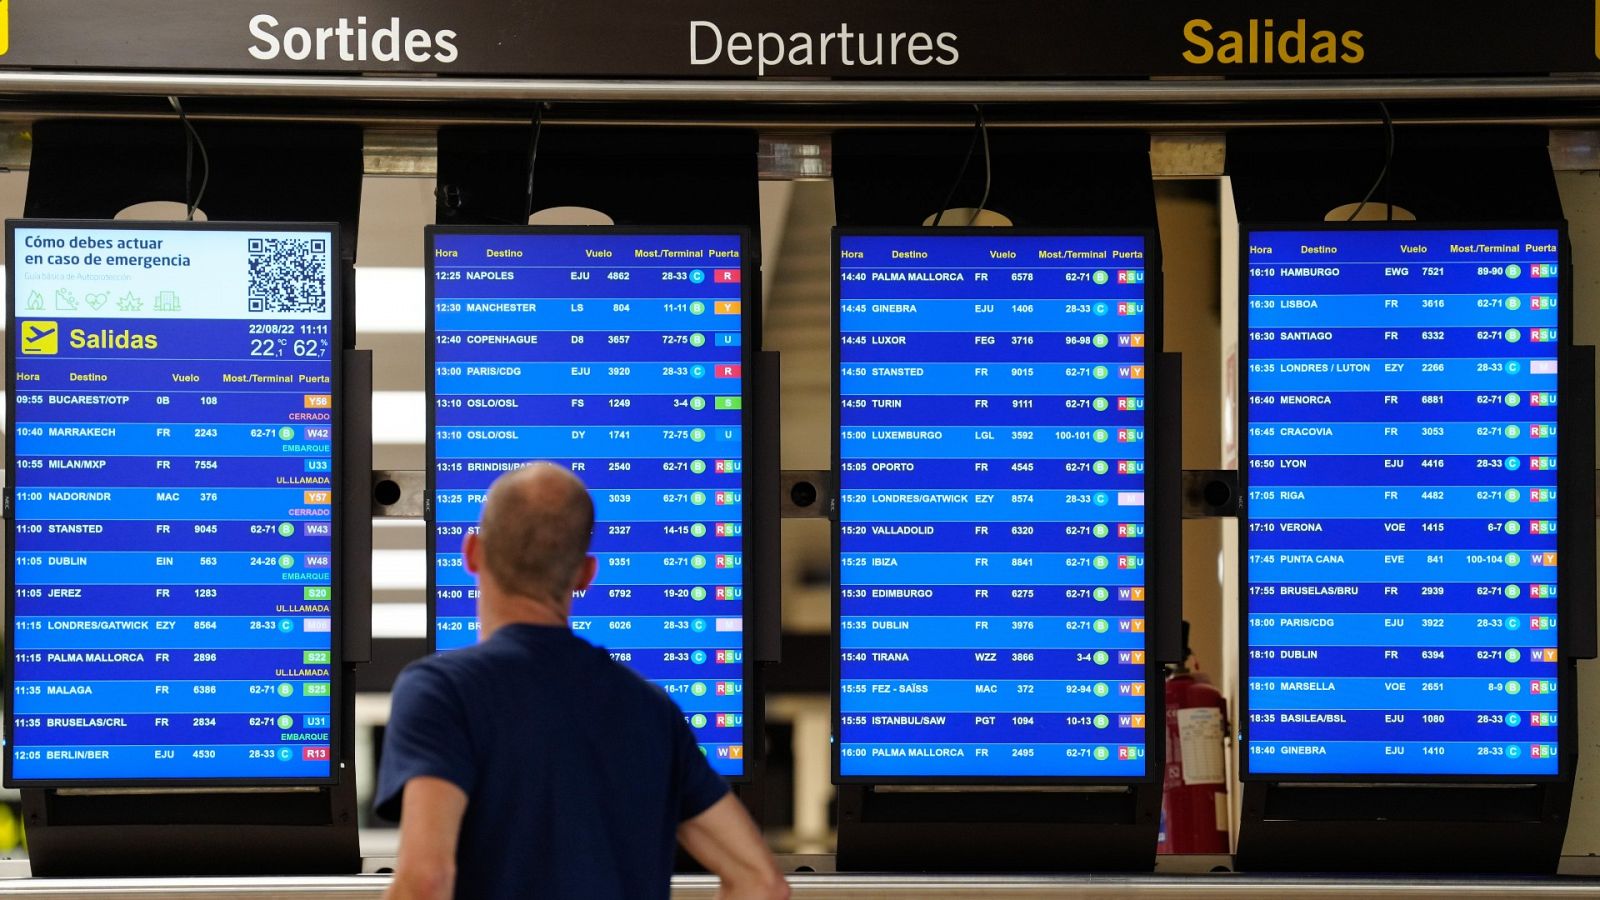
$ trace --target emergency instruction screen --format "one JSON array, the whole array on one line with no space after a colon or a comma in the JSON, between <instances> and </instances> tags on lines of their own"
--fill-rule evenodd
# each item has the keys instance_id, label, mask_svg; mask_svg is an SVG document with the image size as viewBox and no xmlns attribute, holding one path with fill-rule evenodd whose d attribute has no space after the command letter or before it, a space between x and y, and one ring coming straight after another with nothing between
<instances>
[{"instance_id":1,"label":"emergency instruction screen","mask_svg":"<svg viewBox=\"0 0 1600 900\"><path fill-rule=\"evenodd\" d=\"M459 554L464 536L477 525L483 497L498 475L534 460L569 467L590 489L597 510L592 548L599 570L593 585L573 598L571 627L668 693L679 704L717 772L731 776L744 774L744 673L743 600L745 337L743 238L737 233L626 233L603 229L568 232L434 229L430 234L432 333L431 460L434 504L431 537L436 649L449 650L478 640L477 589Z\"/></svg>"},{"instance_id":2,"label":"emergency instruction screen","mask_svg":"<svg viewBox=\"0 0 1600 900\"><path fill-rule=\"evenodd\" d=\"M1142 777L1146 770L1145 507L1146 237L1140 236L1022 235L985 231L836 234L839 507L837 775L845 779Z\"/></svg>"},{"instance_id":3,"label":"emergency instruction screen","mask_svg":"<svg viewBox=\"0 0 1600 900\"><path fill-rule=\"evenodd\" d=\"M1557 421L1562 293L1558 229L1350 229L1247 232L1243 434L1245 487L1247 772L1259 775L1525 776L1557 774Z\"/></svg>"},{"instance_id":4,"label":"emergency instruction screen","mask_svg":"<svg viewBox=\"0 0 1600 900\"><path fill-rule=\"evenodd\" d=\"M334 234L328 227L124 227L8 222L10 401L8 473L13 496L7 648L11 689L7 770L11 782L236 780L312 781L330 778L335 672L335 471L337 311L333 291Z\"/></svg>"}]
</instances>

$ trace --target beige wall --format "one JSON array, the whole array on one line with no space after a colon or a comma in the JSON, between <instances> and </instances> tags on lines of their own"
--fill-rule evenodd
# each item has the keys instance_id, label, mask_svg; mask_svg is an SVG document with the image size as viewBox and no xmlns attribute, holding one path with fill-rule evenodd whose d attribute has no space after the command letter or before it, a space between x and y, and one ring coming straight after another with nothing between
<instances>
[{"instance_id":1,"label":"beige wall","mask_svg":"<svg viewBox=\"0 0 1600 900\"><path fill-rule=\"evenodd\" d=\"M1155 187L1163 256L1165 350L1183 355L1183 466L1189 470L1221 467L1219 378L1220 356L1220 247L1217 180L1211 179L1158 181ZM1194 520L1183 523L1184 616L1191 624L1191 643L1201 670L1220 674L1223 662L1221 588L1217 561L1221 548L1222 520Z\"/></svg>"},{"instance_id":2,"label":"beige wall","mask_svg":"<svg viewBox=\"0 0 1600 900\"><path fill-rule=\"evenodd\" d=\"M1600 345L1600 266L1593 264L1600 259L1600 179L1592 172L1558 173L1557 182L1569 226L1573 260L1574 298L1574 342L1586 345ZM1579 763L1564 856L1600 856L1600 660L1578 662L1578 725Z\"/></svg>"}]
</instances>

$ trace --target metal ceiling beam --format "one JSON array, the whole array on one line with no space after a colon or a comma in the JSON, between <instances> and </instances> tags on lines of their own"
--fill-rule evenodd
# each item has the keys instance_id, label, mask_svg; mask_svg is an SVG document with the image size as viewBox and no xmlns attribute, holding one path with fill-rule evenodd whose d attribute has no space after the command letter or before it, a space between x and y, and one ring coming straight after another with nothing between
<instances>
[{"instance_id":1,"label":"metal ceiling beam","mask_svg":"<svg viewBox=\"0 0 1600 900\"><path fill-rule=\"evenodd\" d=\"M364 174L375 176L433 177L436 172L436 147L432 129L368 128L365 141ZM1151 155L1153 174L1159 178L1217 177L1224 172L1225 138L1222 130L1186 132L1157 132L1152 134ZM828 133L799 133L789 130L779 134L763 134L760 173L763 180L782 181L825 179L831 176ZM1600 131L1592 129L1552 129L1549 153L1556 171L1600 171ZM0 114L0 171L24 170L29 167L31 154L27 123L6 123ZM1600 118L1591 123L1600 126Z\"/></svg>"},{"instance_id":2,"label":"metal ceiling beam","mask_svg":"<svg viewBox=\"0 0 1600 900\"><path fill-rule=\"evenodd\" d=\"M23 95L49 94L340 99L374 101L526 102L531 101L631 102L665 101L944 103L1075 102L1132 103L1360 100L1555 100L1600 99L1600 78L1569 76L1446 79L1263 80L1231 81L1218 78L1086 81L806 81L533 79L519 78L135 73L0 71L0 93Z\"/></svg>"}]
</instances>

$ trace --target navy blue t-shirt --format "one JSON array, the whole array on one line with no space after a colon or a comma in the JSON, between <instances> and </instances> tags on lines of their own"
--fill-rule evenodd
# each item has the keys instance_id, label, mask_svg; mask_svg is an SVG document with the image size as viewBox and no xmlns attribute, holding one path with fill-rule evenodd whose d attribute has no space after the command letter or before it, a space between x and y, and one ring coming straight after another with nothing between
<instances>
[{"instance_id":1,"label":"navy blue t-shirt","mask_svg":"<svg viewBox=\"0 0 1600 900\"><path fill-rule=\"evenodd\" d=\"M675 855L677 826L722 799L728 788L704 758L680 709L662 692L565 627L505 625L484 642L414 662L397 679L379 774L375 808L385 817L398 819L405 782L417 776L434 776L458 785L469 797L457 854L456 896L478 898L668 898Z\"/></svg>"}]
</instances>

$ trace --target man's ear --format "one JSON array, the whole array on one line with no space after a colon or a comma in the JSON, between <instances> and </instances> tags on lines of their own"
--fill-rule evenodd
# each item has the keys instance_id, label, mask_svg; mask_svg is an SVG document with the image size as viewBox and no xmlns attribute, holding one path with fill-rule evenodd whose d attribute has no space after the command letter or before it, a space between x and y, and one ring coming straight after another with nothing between
<instances>
[{"instance_id":1,"label":"man's ear","mask_svg":"<svg viewBox=\"0 0 1600 900\"><path fill-rule=\"evenodd\" d=\"M597 558L593 556L586 556L584 562L580 567L578 581L574 588L575 591L582 591L588 589L596 576L598 568Z\"/></svg>"},{"instance_id":2,"label":"man's ear","mask_svg":"<svg viewBox=\"0 0 1600 900\"><path fill-rule=\"evenodd\" d=\"M475 575L479 573L481 567L482 541L476 533L469 532L464 539L462 551L467 571Z\"/></svg>"}]
</instances>

